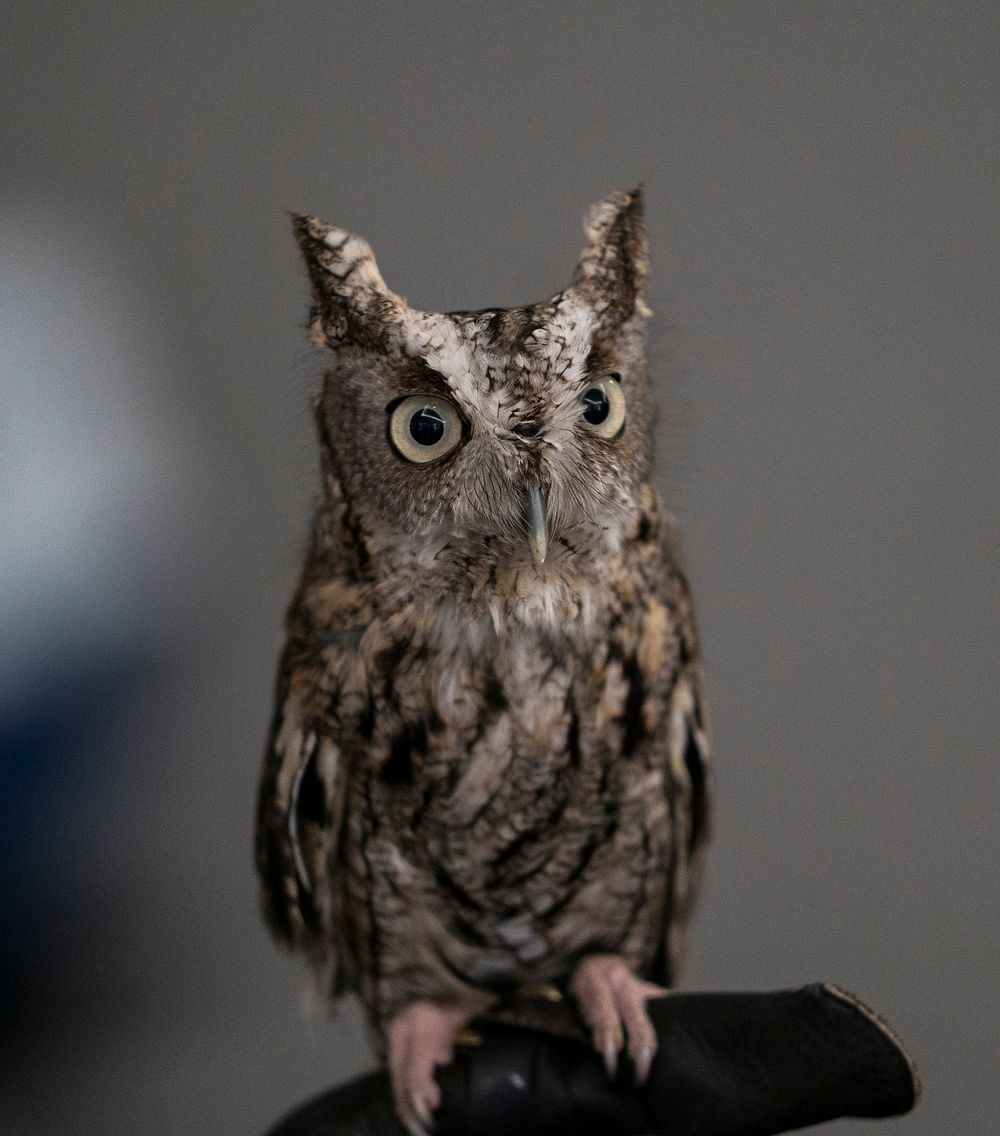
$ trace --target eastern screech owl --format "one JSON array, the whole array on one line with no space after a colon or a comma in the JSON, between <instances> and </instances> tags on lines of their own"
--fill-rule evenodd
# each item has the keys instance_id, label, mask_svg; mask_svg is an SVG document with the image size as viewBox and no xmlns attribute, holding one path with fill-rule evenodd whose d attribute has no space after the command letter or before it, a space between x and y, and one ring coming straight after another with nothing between
<instances>
[{"instance_id":1,"label":"eastern screech owl","mask_svg":"<svg viewBox=\"0 0 1000 1136\"><path fill-rule=\"evenodd\" d=\"M366 241L305 215L293 220L313 289L309 338L333 352L316 408L323 479L304 571L292 601L260 796L257 849L266 915L277 938L306 951L333 997L347 987L358 991L390 1064L398 1112L411 1131L419 1131L439 1101L432 1070L449 1059L456 1029L525 983L565 985L611 1069L624 1042L641 1080L656 1046L643 1000L672 979L704 849L708 806L708 753L698 649L689 589L677 562L671 523L651 486L651 408L644 348L646 245L640 192L614 193L591 209L586 222L587 243L570 286L546 301L522 308L434 314L413 309L385 285Z\"/></svg>"}]
</instances>

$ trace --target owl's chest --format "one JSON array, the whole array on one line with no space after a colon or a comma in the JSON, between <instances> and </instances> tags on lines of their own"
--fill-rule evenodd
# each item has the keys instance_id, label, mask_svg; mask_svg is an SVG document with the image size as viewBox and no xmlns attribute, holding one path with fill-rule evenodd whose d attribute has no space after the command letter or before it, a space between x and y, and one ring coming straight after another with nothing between
<instances>
[{"instance_id":1,"label":"owl's chest","mask_svg":"<svg viewBox=\"0 0 1000 1136\"><path fill-rule=\"evenodd\" d=\"M413 638L384 651L369 681L369 712L348 808L355 834L347 843L348 876L357 892L375 896L375 909L395 910L403 897L409 910L424 911L417 934L450 959L449 966L482 981L573 954L602 929L607 950L625 935L645 897L663 891L649 882L668 871L671 828L668 820L663 725L677 654L670 622L651 599L629 620L622 620L584 644L522 636L479 643L476 651L438 652ZM476 948L461 945L473 927Z\"/></svg>"},{"instance_id":2,"label":"owl's chest","mask_svg":"<svg viewBox=\"0 0 1000 1136\"><path fill-rule=\"evenodd\" d=\"M424 848L465 845L472 855L487 861L530 843L538 849L540 833L588 832L601 822L608 796L628 794L631 780L643 777L644 753L660 727L672 674L669 625L655 620L656 648L644 636L642 610L632 618L595 634L592 640L571 642L527 635L482 641L471 650L437 650L411 641L371 678L371 735L365 764L381 809L393 819L394 827Z\"/></svg>"}]
</instances>

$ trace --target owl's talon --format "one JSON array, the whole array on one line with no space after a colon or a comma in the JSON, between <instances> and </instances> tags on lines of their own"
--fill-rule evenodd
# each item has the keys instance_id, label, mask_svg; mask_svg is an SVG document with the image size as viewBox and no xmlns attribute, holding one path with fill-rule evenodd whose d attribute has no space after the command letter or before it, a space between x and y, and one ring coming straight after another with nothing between
<instances>
[{"instance_id":1,"label":"owl's talon","mask_svg":"<svg viewBox=\"0 0 1000 1136\"><path fill-rule=\"evenodd\" d=\"M428 1100L416 1093L410 1093L409 1102L413 1114L408 1125L411 1136L429 1136L429 1131L432 1127L432 1107Z\"/></svg>"},{"instance_id":2,"label":"owl's talon","mask_svg":"<svg viewBox=\"0 0 1000 1136\"><path fill-rule=\"evenodd\" d=\"M633 1058L633 1062L635 1069L636 1082L641 1086L646 1082L656 1050L655 1046L646 1045L641 1047Z\"/></svg>"},{"instance_id":3,"label":"owl's talon","mask_svg":"<svg viewBox=\"0 0 1000 1136\"><path fill-rule=\"evenodd\" d=\"M628 1039L628 1052L634 1068L636 1082L641 1085L647 1080L657 1045L656 1034L646 1010L646 999L666 993L663 988L635 977L622 957L614 955L594 955L583 959L577 966L570 983L570 990L576 999L582 1015L591 1029L596 1049L603 1059L609 1078L614 1078L617 1070L618 1056L627 1033Z\"/></svg>"},{"instance_id":4,"label":"owl's talon","mask_svg":"<svg viewBox=\"0 0 1000 1136\"><path fill-rule=\"evenodd\" d=\"M602 1055L609 1080L613 1080L617 1074L618 1057L622 1044L621 1034L607 1034L597 1047Z\"/></svg>"},{"instance_id":5,"label":"owl's talon","mask_svg":"<svg viewBox=\"0 0 1000 1136\"><path fill-rule=\"evenodd\" d=\"M388 1027L388 1062L395 1108L401 1122L411 1136L426 1136L433 1127L433 1114L441 1102L441 1091L434 1078L436 1068L450 1064L456 1036L474 1015L490 1003L491 999L487 997L461 1003L440 1004L429 1001L413 1002L393 1018Z\"/></svg>"}]
</instances>

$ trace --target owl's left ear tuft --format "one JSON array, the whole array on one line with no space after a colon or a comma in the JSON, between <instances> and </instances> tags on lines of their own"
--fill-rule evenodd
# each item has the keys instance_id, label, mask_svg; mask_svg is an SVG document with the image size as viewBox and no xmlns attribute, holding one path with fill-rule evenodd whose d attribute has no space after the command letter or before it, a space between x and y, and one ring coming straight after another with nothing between
<instances>
[{"instance_id":1,"label":"owl's left ear tuft","mask_svg":"<svg viewBox=\"0 0 1000 1136\"><path fill-rule=\"evenodd\" d=\"M590 208L584 224L587 241L574 274L572 286L592 304L599 314L612 314L623 323L636 313L643 316L650 315L641 295L642 285L648 270L648 250L641 186L631 191L616 191Z\"/></svg>"},{"instance_id":2,"label":"owl's left ear tuft","mask_svg":"<svg viewBox=\"0 0 1000 1136\"><path fill-rule=\"evenodd\" d=\"M309 339L318 345L337 347L345 343L372 349L384 348L391 329L399 323L406 309L405 302L388 288L380 273L370 246L363 238L321 221L315 216L292 213L294 233L304 256L312 287L313 299L308 330Z\"/></svg>"}]
</instances>

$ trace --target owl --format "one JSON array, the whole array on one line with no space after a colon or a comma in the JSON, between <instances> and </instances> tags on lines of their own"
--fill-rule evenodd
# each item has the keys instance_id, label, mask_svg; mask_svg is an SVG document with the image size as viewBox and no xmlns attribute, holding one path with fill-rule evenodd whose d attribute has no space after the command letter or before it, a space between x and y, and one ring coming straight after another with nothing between
<instances>
[{"instance_id":1,"label":"owl","mask_svg":"<svg viewBox=\"0 0 1000 1136\"><path fill-rule=\"evenodd\" d=\"M293 218L312 289L308 337L327 352L328 369L314 406L321 458L321 483L303 572L291 602L260 792L256 848L265 915L276 938L306 954L331 999L348 989L358 993L391 1076L397 1112L411 1133L424 1132L440 1099L433 1071L450 1060L457 1031L519 990L543 985L573 1001L611 1075L623 1050L640 1082L648 1073L656 1045L644 1001L673 982L705 848L709 807L709 751L699 652L689 587L678 563L674 525L651 485L652 409L643 337L650 312L641 294L648 263L641 193L615 192L589 210L584 250L568 288L542 302L519 308L433 313L414 309L386 286L366 241L308 215Z\"/></svg>"}]
</instances>

